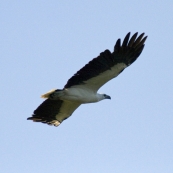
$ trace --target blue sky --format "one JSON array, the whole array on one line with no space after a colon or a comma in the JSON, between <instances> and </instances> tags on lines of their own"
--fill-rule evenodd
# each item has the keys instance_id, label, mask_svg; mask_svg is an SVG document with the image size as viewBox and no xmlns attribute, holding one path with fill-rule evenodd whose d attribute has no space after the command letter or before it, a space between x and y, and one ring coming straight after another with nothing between
<instances>
[{"instance_id":1,"label":"blue sky","mask_svg":"<svg viewBox=\"0 0 173 173\"><path fill-rule=\"evenodd\" d=\"M1 107L0 158L0 171L4 173L35 172L39 173L56 172L67 173L71 172L80 173L108 173L154 173L173 173L173 82L172 71L173 17L172 12L173 4L171 0L164 1L134 0L129 1L125 0L119 1L108 0L104 1L95 0L71 1L54 0L46 1L35 0L23 1L2 0L0 7L0 43L1 49L0 53L1 81L0 89L1 97L0 103ZM61 89L75 72L106 49L112 50L117 38L123 38L129 31L133 34L138 31L140 33L145 32L148 37L145 48L139 59L116 78L102 87L99 92L109 94L112 99L93 104L89 104L79 107L69 119L65 121L57 128L39 123L35 123L26 120L43 100L39 96L54 88Z\"/></svg>"}]
</instances>

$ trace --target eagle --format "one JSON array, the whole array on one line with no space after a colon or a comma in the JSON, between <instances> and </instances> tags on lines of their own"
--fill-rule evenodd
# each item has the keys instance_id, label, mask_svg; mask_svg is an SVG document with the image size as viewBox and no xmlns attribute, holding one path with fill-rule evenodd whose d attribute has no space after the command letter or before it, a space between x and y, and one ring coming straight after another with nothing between
<instances>
[{"instance_id":1,"label":"eagle","mask_svg":"<svg viewBox=\"0 0 173 173\"><path fill-rule=\"evenodd\" d=\"M100 55L92 60L73 75L67 82L63 89L58 89L52 90L41 96L41 97L45 99L37 108L33 113L34 114L30 117L26 119L31 121L45 123L49 125L59 126L64 120L71 116L74 111L82 104L98 102L105 99L111 99L110 95L96 93L105 83L118 76L123 70L134 62L139 56L143 50L147 36L144 37L144 33L138 36L138 31L130 38L130 31L125 37L121 45L121 39L118 39L115 45L112 54L108 49L100 53Z\"/></svg>"}]
</instances>

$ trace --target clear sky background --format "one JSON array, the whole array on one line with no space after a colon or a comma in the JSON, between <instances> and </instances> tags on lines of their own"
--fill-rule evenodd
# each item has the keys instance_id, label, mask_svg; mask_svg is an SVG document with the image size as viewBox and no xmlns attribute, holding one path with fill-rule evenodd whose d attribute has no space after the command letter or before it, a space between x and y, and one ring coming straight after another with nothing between
<instances>
[{"instance_id":1,"label":"clear sky background","mask_svg":"<svg viewBox=\"0 0 173 173\"><path fill-rule=\"evenodd\" d=\"M74 1L56 0L35 0L25 1L1 0L0 7L0 66L1 70L0 77L1 112L0 143L0 172L5 173L43 173L54 172L67 173L71 172L80 173L173 173L173 72L172 68L173 60L173 0L166 0L155 1L148 0L123 0L119 1L111 0L78 0ZM26 120L43 100L39 96L54 88L61 89L75 72L106 49L112 50L117 39L122 38L130 31L132 34L138 31L140 33L144 32L148 37L144 50L138 60L124 71L119 76L102 87L98 92L109 94L112 99L93 104L83 105L77 109L69 119L65 121L58 127L49 126L41 123L35 123Z\"/></svg>"}]
</instances>

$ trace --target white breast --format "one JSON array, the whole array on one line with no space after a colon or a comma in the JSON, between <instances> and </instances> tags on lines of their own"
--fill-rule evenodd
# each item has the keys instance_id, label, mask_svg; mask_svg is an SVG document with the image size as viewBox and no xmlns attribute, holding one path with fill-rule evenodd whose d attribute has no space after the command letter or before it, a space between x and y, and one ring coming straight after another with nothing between
<instances>
[{"instance_id":1,"label":"white breast","mask_svg":"<svg viewBox=\"0 0 173 173\"><path fill-rule=\"evenodd\" d=\"M81 88L80 88L77 86L73 86L73 87L66 89L65 90L65 95L61 98L65 100L75 101L81 103L87 103L98 102L97 94L92 91L88 89L88 90Z\"/></svg>"}]
</instances>

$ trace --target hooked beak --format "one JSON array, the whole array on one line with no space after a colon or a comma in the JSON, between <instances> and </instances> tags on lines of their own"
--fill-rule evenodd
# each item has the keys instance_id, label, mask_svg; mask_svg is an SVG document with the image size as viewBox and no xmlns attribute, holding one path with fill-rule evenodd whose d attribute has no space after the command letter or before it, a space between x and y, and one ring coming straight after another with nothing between
<instances>
[{"instance_id":1,"label":"hooked beak","mask_svg":"<svg viewBox=\"0 0 173 173\"><path fill-rule=\"evenodd\" d=\"M105 99L110 99L112 98L108 95L106 95Z\"/></svg>"}]
</instances>

